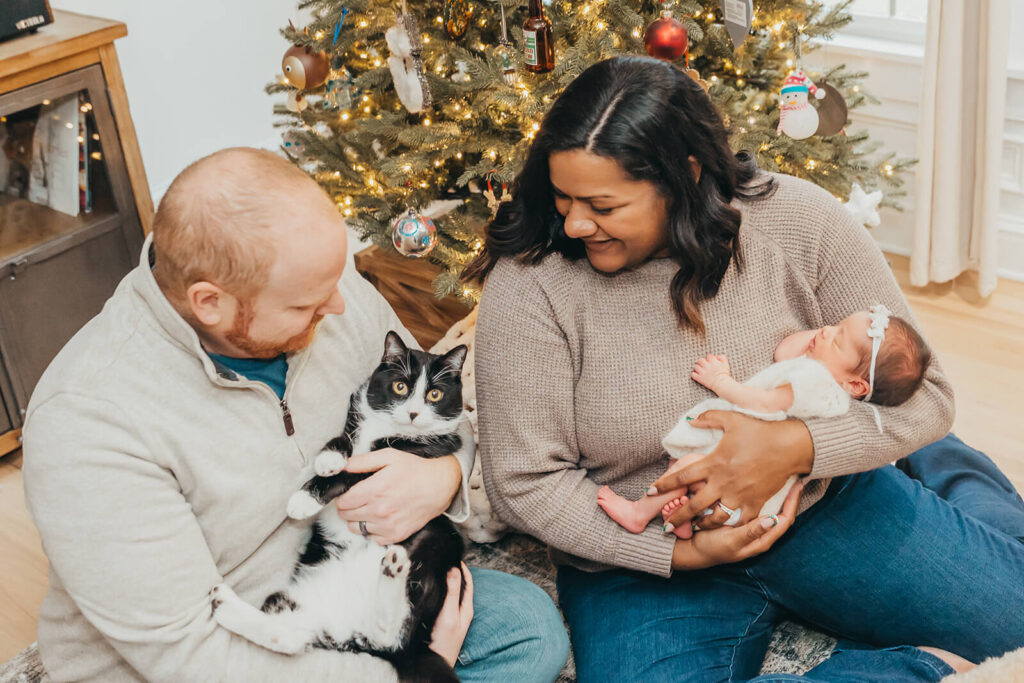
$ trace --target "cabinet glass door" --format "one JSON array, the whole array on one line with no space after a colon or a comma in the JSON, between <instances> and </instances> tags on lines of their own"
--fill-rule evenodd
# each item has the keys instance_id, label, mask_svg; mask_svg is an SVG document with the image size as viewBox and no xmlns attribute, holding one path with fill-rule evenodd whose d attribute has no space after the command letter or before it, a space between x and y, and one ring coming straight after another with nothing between
<instances>
[{"instance_id":1,"label":"cabinet glass door","mask_svg":"<svg viewBox=\"0 0 1024 683\"><path fill-rule=\"evenodd\" d=\"M0 355L14 396L3 396L18 423L37 380L55 355L83 324L96 314L135 261L142 242L141 231L100 66L92 66L0 96L0 240Z\"/></svg>"}]
</instances>

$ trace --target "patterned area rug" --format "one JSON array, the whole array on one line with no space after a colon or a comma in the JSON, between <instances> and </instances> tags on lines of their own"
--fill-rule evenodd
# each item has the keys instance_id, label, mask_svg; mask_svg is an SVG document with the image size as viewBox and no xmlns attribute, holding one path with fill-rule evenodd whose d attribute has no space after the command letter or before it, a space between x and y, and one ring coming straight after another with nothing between
<instances>
[{"instance_id":1,"label":"patterned area rug","mask_svg":"<svg viewBox=\"0 0 1024 683\"><path fill-rule=\"evenodd\" d=\"M521 576L539 585L555 600L554 568L550 562L545 548L534 539L523 535L511 534L497 542L485 545L470 543L466 564L503 571ZM833 649L834 641L830 638L787 621L775 630L762 670L765 674L771 672L801 674L827 658ZM0 683L37 683L48 680L34 644L0 667ZM560 683L575 681L575 668L571 658L559 679Z\"/></svg>"}]
</instances>

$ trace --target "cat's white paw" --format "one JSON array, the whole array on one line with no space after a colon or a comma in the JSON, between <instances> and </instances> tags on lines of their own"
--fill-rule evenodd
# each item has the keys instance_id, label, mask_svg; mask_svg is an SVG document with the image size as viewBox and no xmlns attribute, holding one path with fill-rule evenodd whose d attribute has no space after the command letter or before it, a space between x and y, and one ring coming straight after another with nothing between
<instances>
[{"instance_id":1,"label":"cat's white paw","mask_svg":"<svg viewBox=\"0 0 1024 683\"><path fill-rule=\"evenodd\" d=\"M342 471L347 461L346 456L338 451L327 449L323 449L316 457L314 461L314 470L317 475L323 477L332 476Z\"/></svg>"},{"instance_id":2,"label":"cat's white paw","mask_svg":"<svg viewBox=\"0 0 1024 683\"><path fill-rule=\"evenodd\" d=\"M397 545L387 546L385 554L381 562L382 568L382 573L389 578L407 578L411 563L409 556L404 546Z\"/></svg>"},{"instance_id":3,"label":"cat's white paw","mask_svg":"<svg viewBox=\"0 0 1024 683\"><path fill-rule=\"evenodd\" d=\"M245 616L249 606L242 601L226 583L222 583L213 587L210 592L211 609L214 619L222 626L237 633L240 624L245 621Z\"/></svg>"},{"instance_id":4,"label":"cat's white paw","mask_svg":"<svg viewBox=\"0 0 1024 683\"><path fill-rule=\"evenodd\" d=\"M209 595L210 599L212 613L216 613L218 609L223 603L225 599L224 596L229 594L234 595L232 589L226 584L222 583L214 586L211 590Z\"/></svg>"},{"instance_id":5,"label":"cat's white paw","mask_svg":"<svg viewBox=\"0 0 1024 683\"><path fill-rule=\"evenodd\" d=\"M289 499L286 510L289 518L297 520L303 520L314 516L324 507L311 495L305 490L301 490L294 493Z\"/></svg>"}]
</instances>

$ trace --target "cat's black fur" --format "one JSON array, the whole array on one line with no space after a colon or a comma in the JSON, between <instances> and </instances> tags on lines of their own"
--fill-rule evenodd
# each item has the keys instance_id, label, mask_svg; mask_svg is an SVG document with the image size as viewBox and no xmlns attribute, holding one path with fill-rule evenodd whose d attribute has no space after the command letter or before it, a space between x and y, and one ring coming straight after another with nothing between
<instances>
[{"instance_id":1,"label":"cat's black fur","mask_svg":"<svg viewBox=\"0 0 1024 683\"><path fill-rule=\"evenodd\" d=\"M344 433L330 441L318 458L331 450L348 458L356 447L365 452L390 447L428 458L452 455L464 445L456 430L437 432L462 417L461 368L466 356L466 346L460 346L442 356L407 348L396 333L388 332L383 359L367 381L351 398ZM463 539L450 520L440 515L400 544L408 554L407 596L411 609L404 625L402 642L393 647L382 648L358 632L341 643L325 631L310 644L314 648L367 653L386 659L394 666L402 682L458 681L450 665L430 648L432 629L447 593L447 572L460 565L465 551ZM291 581L303 581L306 573L343 556L350 544L366 543L362 538L350 534L334 517L320 517L313 523L311 536L300 554ZM328 476L314 476L301 489L320 505L326 505L371 474L341 471ZM394 410L405 409L405 418L418 416L416 405L421 405L440 421L430 434L416 434L414 425L401 425L397 432L368 440L367 432L384 430ZM271 615L300 608L286 589L267 596L260 611ZM440 401L415 403L415 388L423 388L425 396L433 387L444 391ZM405 382L407 395L396 394L395 382ZM416 383L422 374L426 385ZM387 577L389 569L385 564L383 571ZM219 602L214 598L215 615Z\"/></svg>"}]
</instances>

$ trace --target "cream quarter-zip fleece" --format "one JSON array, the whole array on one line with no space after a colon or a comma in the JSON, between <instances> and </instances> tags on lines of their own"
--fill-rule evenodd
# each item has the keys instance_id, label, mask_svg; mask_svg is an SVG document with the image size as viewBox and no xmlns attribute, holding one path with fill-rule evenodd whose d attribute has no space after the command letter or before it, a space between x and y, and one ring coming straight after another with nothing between
<instances>
[{"instance_id":1,"label":"cream quarter-zip fleece","mask_svg":"<svg viewBox=\"0 0 1024 683\"><path fill-rule=\"evenodd\" d=\"M338 286L346 302L345 314L323 319L309 348L290 356L285 396L294 432L289 435L282 403L266 384L242 379L211 362L193 329L176 313L158 287L151 272L150 237L144 246L142 264L125 277L102 311L65 346L38 383L30 403L24 433L24 478L27 503L50 561L50 588L40 611L38 638L42 662L53 680L136 681L393 680L391 667L369 656L315 650L295 658L274 653L221 629L211 617L208 590L223 580L254 606L286 582L310 524L287 519L287 498L312 475L311 459L344 427L350 395L379 363L387 330L396 330L410 346L416 343L380 294L356 272L351 259ZM460 458L464 482L448 515L459 522L468 515L467 478L473 467L471 451Z\"/></svg>"}]
</instances>

